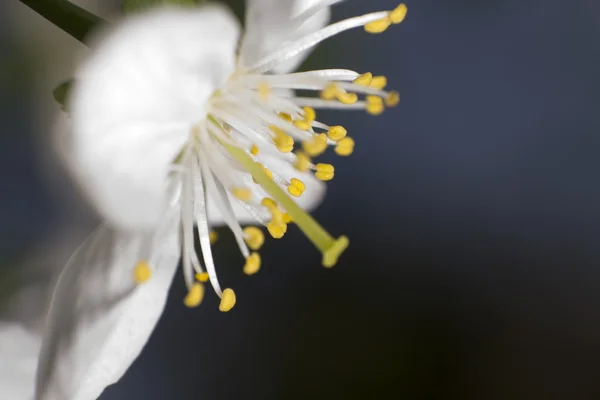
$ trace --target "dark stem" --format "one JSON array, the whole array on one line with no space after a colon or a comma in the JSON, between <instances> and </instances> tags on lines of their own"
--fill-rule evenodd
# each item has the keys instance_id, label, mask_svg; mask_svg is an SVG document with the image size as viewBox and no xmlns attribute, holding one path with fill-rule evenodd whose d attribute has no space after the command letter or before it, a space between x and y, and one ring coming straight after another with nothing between
<instances>
[{"instance_id":1,"label":"dark stem","mask_svg":"<svg viewBox=\"0 0 600 400\"><path fill-rule=\"evenodd\" d=\"M43 17L79 41L83 41L84 38L90 31L94 27L98 24L104 22L101 18L66 0L18 0L29 7Z\"/></svg>"}]
</instances>

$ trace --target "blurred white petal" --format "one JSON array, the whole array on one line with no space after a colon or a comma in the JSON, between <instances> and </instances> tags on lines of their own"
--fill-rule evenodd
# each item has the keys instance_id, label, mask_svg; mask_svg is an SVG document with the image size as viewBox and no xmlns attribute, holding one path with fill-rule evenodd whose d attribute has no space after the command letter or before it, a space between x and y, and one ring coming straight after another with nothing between
<instances>
[{"instance_id":1,"label":"blurred white petal","mask_svg":"<svg viewBox=\"0 0 600 400\"><path fill-rule=\"evenodd\" d=\"M26 400L32 398L34 391L35 373L38 354L41 344L41 337L35 333L28 330L17 324L0 321L0 399L7 400Z\"/></svg>"},{"instance_id":2,"label":"blurred white petal","mask_svg":"<svg viewBox=\"0 0 600 400\"><path fill-rule=\"evenodd\" d=\"M46 327L37 375L36 390L37 400L92 400L97 398L107 386L117 381L139 354L149 337L163 310L171 282L180 258L178 231L179 222L171 221L154 239L149 235L117 233L106 226L99 227L74 254L62 273L54 293L46 323ZM141 285L135 285L132 274L133 268L148 249L152 249L159 257L154 265L152 279ZM152 247L153 239L158 243Z\"/></svg>"},{"instance_id":3,"label":"blurred white petal","mask_svg":"<svg viewBox=\"0 0 600 400\"><path fill-rule=\"evenodd\" d=\"M74 172L89 199L106 219L118 227L128 229L151 228L157 224L163 204L164 184L170 166L189 137L191 127L206 110L209 97L233 72L239 29L237 22L230 12L220 6L206 6L195 9L181 8L164 8L134 16L110 31L99 35L91 41L92 52L77 70L69 105L73 128L67 142L67 149Z\"/></svg>"}]
</instances>

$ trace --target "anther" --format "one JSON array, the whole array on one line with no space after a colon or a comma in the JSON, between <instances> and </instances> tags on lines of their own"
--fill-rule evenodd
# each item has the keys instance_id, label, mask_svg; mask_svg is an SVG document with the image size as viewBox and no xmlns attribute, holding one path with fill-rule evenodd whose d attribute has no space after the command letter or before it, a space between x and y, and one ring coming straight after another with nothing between
<instances>
[{"instance_id":1,"label":"anther","mask_svg":"<svg viewBox=\"0 0 600 400\"><path fill-rule=\"evenodd\" d=\"M221 301L219 306L219 310L223 312L227 312L229 311L235 306L236 302L236 297L235 293L232 289L228 288L223 291Z\"/></svg>"},{"instance_id":2,"label":"anther","mask_svg":"<svg viewBox=\"0 0 600 400\"><path fill-rule=\"evenodd\" d=\"M258 155L259 151L259 149L256 145L252 145L251 150L250 148L250 153L254 156Z\"/></svg>"},{"instance_id":3,"label":"anther","mask_svg":"<svg viewBox=\"0 0 600 400\"><path fill-rule=\"evenodd\" d=\"M311 162L310 158L303 152L296 152L295 154L296 156L296 160L294 164L294 168L299 171L301 172L305 172L309 170Z\"/></svg>"},{"instance_id":4,"label":"anther","mask_svg":"<svg viewBox=\"0 0 600 400\"><path fill-rule=\"evenodd\" d=\"M288 122L292 122L292 118L291 115L283 112L280 112L279 115L280 118Z\"/></svg>"},{"instance_id":5,"label":"anther","mask_svg":"<svg viewBox=\"0 0 600 400\"><path fill-rule=\"evenodd\" d=\"M299 197L302 195L306 188L305 184L300 180L295 178L290 179L290 184L288 187L288 193L293 196L295 197Z\"/></svg>"},{"instance_id":6,"label":"anther","mask_svg":"<svg viewBox=\"0 0 600 400\"><path fill-rule=\"evenodd\" d=\"M389 93L385 99L385 105L389 107L394 107L398 105L400 101L400 95L397 91L393 91Z\"/></svg>"},{"instance_id":7,"label":"anther","mask_svg":"<svg viewBox=\"0 0 600 400\"><path fill-rule=\"evenodd\" d=\"M293 220L291 216L287 213L284 213L282 217L284 223L289 224L293 222Z\"/></svg>"},{"instance_id":8,"label":"anther","mask_svg":"<svg viewBox=\"0 0 600 400\"><path fill-rule=\"evenodd\" d=\"M382 114L385 108L384 105L383 99L377 96L368 96L366 97L367 107L367 112L372 115L376 116Z\"/></svg>"},{"instance_id":9,"label":"anther","mask_svg":"<svg viewBox=\"0 0 600 400\"><path fill-rule=\"evenodd\" d=\"M387 78L384 76L377 76L372 79L372 80L370 84L370 87L377 89L384 89L387 85Z\"/></svg>"},{"instance_id":10,"label":"anther","mask_svg":"<svg viewBox=\"0 0 600 400\"><path fill-rule=\"evenodd\" d=\"M324 100L333 100L336 98L337 94L339 91L338 85L334 83L330 83L321 93L321 98Z\"/></svg>"},{"instance_id":11,"label":"anther","mask_svg":"<svg viewBox=\"0 0 600 400\"><path fill-rule=\"evenodd\" d=\"M306 131L310 130L312 126L312 121L306 120L295 120L294 123L295 126L300 129Z\"/></svg>"},{"instance_id":12,"label":"anther","mask_svg":"<svg viewBox=\"0 0 600 400\"><path fill-rule=\"evenodd\" d=\"M316 170L315 177L320 180L324 181L328 181L333 179L335 170L334 171L334 167L330 164L326 164L320 163L315 166Z\"/></svg>"},{"instance_id":13,"label":"anther","mask_svg":"<svg viewBox=\"0 0 600 400\"><path fill-rule=\"evenodd\" d=\"M261 205L262 205L267 208L271 211L277 208L277 204L273 199L265 197L261 201Z\"/></svg>"},{"instance_id":14,"label":"anther","mask_svg":"<svg viewBox=\"0 0 600 400\"><path fill-rule=\"evenodd\" d=\"M326 150L327 146L327 135L323 133L313 136L312 141L307 141L303 142L303 148L307 154L314 157L320 155Z\"/></svg>"},{"instance_id":15,"label":"anther","mask_svg":"<svg viewBox=\"0 0 600 400\"><path fill-rule=\"evenodd\" d=\"M192 285L188 293L184 299L184 305L190 308L194 308L200 305L204 297L204 292L205 292L203 284L197 282Z\"/></svg>"},{"instance_id":16,"label":"anther","mask_svg":"<svg viewBox=\"0 0 600 400\"><path fill-rule=\"evenodd\" d=\"M386 17L369 23L364 26L365 31L369 33L375 34L382 33L387 30L392 23L390 17Z\"/></svg>"},{"instance_id":17,"label":"anther","mask_svg":"<svg viewBox=\"0 0 600 400\"><path fill-rule=\"evenodd\" d=\"M394 24L398 24L402 22L405 18L407 13L407 6L403 3L402 3L392 11L391 11L389 15L390 21Z\"/></svg>"},{"instance_id":18,"label":"anther","mask_svg":"<svg viewBox=\"0 0 600 400\"><path fill-rule=\"evenodd\" d=\"M275 239L279 239L283 237L287 231L287 224L283 222L280 222L272 221L267 224L267 229L272 237Z\"/></svg>"},{"instance_id":19,"label":"anther","mask_svg":"<svg viewBox=\"0 0 600 400\"><path fill-rule=\"evenodd\" d=\"M245 188L233 188L232 191L233 196L242 201L247 202L251 200L252 198L252 193L249 189Z\"/></svg>"},{"instance_id":20,"label":"anther","mask_svg":"<svg viewBox=\"0 0 600 400\"><path fill-rule=\"evenodd\" d=\"M358 100L358 95L354 93L350 93L343 91L338 91L337 95L336 96L339 101L344 104L348 105L355 104Z\"/></svg>"},{"instance_id":21,"label":"anther","mask_svg":"<svg viewBox=\"0 0 600 400\"><path fill-rule=\"evenodd\" d=\"M133 277L135 282L139 284L145 283L150 279L152 275L152 271L150 266L147 261L140 261L134 266Z\"/></svg>"},{"instance_id":22,"label":"anther","mask_svg":"<svg viewBox=\"0 0 600 400\"><path fill-rule=\"evenodd\" d=\"M342 126L332 126L327 133L327 135L330 139L334 141L338 141L344 138L347 134L347 130Z\"/></svg>"},{"instance_id":23,"label":"anther","mask_svg":"<svg viewBox=\"0 0 600 400\"><path fill-rule=\"evenodd\" d=\"M198 281L203 283L208 282L209 278L209 276L207 272L203 272L195 274L195 279Z\"/></svg>"},{"instance_id":24,"label":"anther","mask_svg":"<svg viewBox=\"0 0 600 400\"><path fill-rule=\"evenodd\" d=\"M286 134L281 134L274 139L274 143L276 147L280 152L285 153L289 153L293 150L294 146L294 141L292 137Z\"/></svg>"},{"instance_id":25,"label":"anther","mask_svg":"<svg viewBox=\"0 0 600 400\"><path fill-rule=\"evenodd\" d=\"M346 137L339 141L336 146L334 150L338 155L343 156L348 156L352 154L354 150L355 144L354 140L350 137Z\"/></svg>"},{"instance_id":26,"label":"anther","mask_svg":"<svg viewBox=\"0 0 600 400\"><path fill-rule=\"evenodd\" d=\"M218 241L219 236L217 232L215 231L210 231L209 234L209 240L211 245L215 243L216 243L217 239Z\"/></svg>"},{"instance_id":27,"label":"anther","mask_svg":"<svg viewBox=\"0 0 600 400\"><path fill-rule=\"evenodd\" d=\"M248 246L253 250L259 250L264 243L265 237L261 229L253 226L249 226L244 228L243 232L244 234L244 240Z\"/></svg>"},{"instance_id":28,"label":"anther","mask_svg":"<svg viewBox=\"0 0 600 400\"><path fill-rule=\"evenodd\" d=\"M246 259L246 262L244 266L243 271L246 275L251 275L255 274L260 270L261 264L261 259L259 254L255 252L251 253Z\"/></svg>"},{"instance_id":29,"label":"anther","mask_svg":"<svg viewBox=\"0 0 600 400\"><path fill-rule=\"evenodd\" d=\"M373 78L373 77L372 73L368 72L361 75L353 81L353 83L358 85L365 86L369 86Z\"/></svg>"},{"instance_id":30,"label":"anther","mask_svg":"<svg viewBox=\"0 0 600 400\"><path fill-rule=\"evenodd\" d=\"M305 120L311 122L316 120L316 111L311 107L305 106L304 108L303 106L304 116Z\"/></svg>"}]
</instances>

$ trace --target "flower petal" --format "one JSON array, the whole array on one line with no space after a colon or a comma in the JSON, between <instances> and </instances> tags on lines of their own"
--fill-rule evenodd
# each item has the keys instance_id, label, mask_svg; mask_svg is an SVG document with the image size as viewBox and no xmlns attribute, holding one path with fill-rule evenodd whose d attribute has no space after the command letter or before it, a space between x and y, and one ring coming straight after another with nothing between
<instances>
[{"instance_id":1,"label":"flower petal","mask_svg":"<svg viewBox=\"0 0 600 400\"><path fill-rule=\"evenodd\" d=\"M173 276L179 261L180 251L177 218L172 218L152 240L151 235L136 235L120 233L101 225L84 243L73 256L62 273L56 286L46 323L44 339L37 372L36 400L92 400L98 398L105 387L117 381L139 354L149 337L162 312ZM155 251L152 266L153 275L149 281L141 285L135 285L132 273L135 263L150 251Z\"/></svg>"},{"instance_id":2,"label":"flower petal","mask_svg":"<svg viewBox=\"0 0 600 400\"><path fill-rule=\"evenodd\" d=\"M89 45L93 50L88 58L78 67L68 109L72 119L72 128L67 139L69 163L84 192L103 217L118 227L128 229L151 228L157 225L163 203L166 177L170 167L188 140L192 126L205 117L208 100L213 92L234 72L235 52L239 34L239 26L233 15L223 7L211 5L195 8L160 8L131 17L118 24L114 30L97 36Z\"/></svg>"},{"instance_id":3,"label":"flower petal","mask_svg":"<svg viewBox=\"0 0 600 400\"><path fill-rule=\"evenodd\" d=\"M35 376L36 362L42 338L38 335L25 329L17 324L5 322L0 322L0 358L2 361L0 364L0 399L28 399L33 396L33 392Z\"/></svg>"},{"instance_id":4,"label":"flower petal","mask_svg":"<svg viewBox=\"0 0 600 400\"><path fill-rule=\"evenodd\" d=\"M298 198L294 198L297 204L304 209L308 211L315 209L321 202L325 196L326 186L323 182L315 178L313 173L309 172L300 172L293 168L291 164L283 161L275 157L263 157L263 161L268 164L270 169L281 176L294 177L301 180L306 186L305 192ZM233 210L237 219L240 224L254 224L257 222L239 202L232 199ZM219 208L215 203L215 199L209 197L208 202L208 214L209 220L212 225L220 225L224 224L224 220L219 212ZM264 218L268 219L268 213L266 213ZM284 192L287 189L283 188Z\"/></svg>"},{"instance_id":5,"label":"flower petal","mask_svg":"<svg viewBox=\"0 0 600 400\"><path fill-rule=\"evenodd\" d=\"M328 23L330 16L329 6L343 0L247 0L246 30L240 51L240 55L243 65L249 65L253 64L288 41L292 40L319 29ZM295 70L307 56L309 52L304 52L276 68L275 73L285 73ZM317 11L299 25L292 24L291 20L310 10Z\"/></svg>"}]
</instances>

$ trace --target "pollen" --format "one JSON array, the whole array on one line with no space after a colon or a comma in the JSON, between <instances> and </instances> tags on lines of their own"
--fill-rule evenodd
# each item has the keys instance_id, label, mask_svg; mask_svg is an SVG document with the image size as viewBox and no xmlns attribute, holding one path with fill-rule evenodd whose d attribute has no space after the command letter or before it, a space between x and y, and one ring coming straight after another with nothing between
<instances>
[{"instance_id":1,"label":"pollen","mask_svg":"<svg viewBox=\"0 0 600 400\"><path fill-rule=\"evenodd\" d=\"M272 221L267 224L267 229L272 237L275 239L280 239L284 236L287 231L287 224L282 221L281 222L277 221Z\"/></svg>"},{"instance_id":2,"label":"pollen","mask_svg":"<svg viewBox=\"0 0 600 400\"><path fill-rule=\"evenodd\" d=\"M377 76L372 79L372 80L370 84L370 87L377 89L384 89L387 85L387 78L384 76Z\"/></svg>"},{"instance_id":3,"label":"pollen","mask_svg":"<svg viewBox=\"0 0 600 400\"><path fill-rule=\"evenodd\" d=\"M198 307L201 303L204 297L205 290L203 284L196 282L191 287L188 292L188 293L184 299L184 304L189 308L193 308Z\"/></svg>"},{"instance_id":4,"label":"pollen","mask_svg":"<svg viewBox=\"0 0 600 400\"><path fill-rule=\"evenodd\" d=\"M259 254L255 252L254 251L251 255L246 258L246 262L244 266L243 271L246 275L251 275L255 274L260 270L261 264L261 259Z\"/></svg>"},{"instance_id":5,"label":"pollen","mask_svg":"<svg viewBox=\"0 0 600 400\"><path fill-rule=\"evenodd\" d=\"M372 73L368 72L361 75L353 81L353 83L362 86L368 86L370 85L373 78L373 77Z\"/></svg>"},{"instance_id":6,"label":"pollen","mask_svg":"<svg viewBox=\"0 0 600 400\"><path fill-rule=\"evenodd\" d=\"M304 192L306 188L305 184L300 180L295 178L290 179L290 184L288 187L288 193L293 196L296 197L300 197Z\"/></svg>"},{"instance_id":7,"label":"pollen","mask_svg":"<svg viewBox=\"0 0 600 400\"><path fill-rule=\"evenodd\" d=\"M321 98L324 100L332 100L336 99L336 97L339 91L339 89L338 85L334 83L330 83L330 84L326 86L324 90L321 93Z\"/></svg>"},{"instance_id":8,"label":"pollen","mask_svg":"<svg viewBox=\"0 0 600 400\"><path fill-rule=\"evenodd\" d=\"M311 122L316 120L316 111L311 107L305 106L304 108L303 106L304 116L306 121L310 121Z\"/></svg>"},{"instance_id":9,"label":"pollen","mask_svg":"<svg viewBox=\"0 0 600 400\"><path fill-rule=\"evenodd\" d=\"M338 91L337 95L336 96L339 101L344 104L348 105L355 104L358 100L358 95L354 93L350 93L343 91Z\"/></svg>"},{"instance_id":10,"label":"pollen","mask_svg":"<svg viewBox=\"0 0 600 400\"><path fill-rule=\"evenodd\" d=\"M391 11L389 15L390 21L394 24L398 24L402 22L405 18L407 14L407 6L403 3L402 3L392 11Z\"/></svg>"},{"instance_id":11,"label":"pollen","mask_svg":"<svg viewBox=\"0 0 600 400\"><path fill-rule=\"evenodd\" d=\"M355 141L351 138L350 137L346 137L339 141L337 145L334 150L338 155L343 156L348 156L352 154L354 150L355 145Z\"/></svg>"},{"instance_id":12,"label":"pollen","mask_svg":"<svg viewBox=\"0 0 600 400\"><path fill-rule=\"evenodd\" d=\"M368 23L364 27L366 32L374 34L382 33L386 31L390 26L392 23L391 19L388 17Z\"/></svg>"},{"instance_id":13,"label":"pollen","mask_svg":"<svg viewBox=\"0 0 600 400\"><path fill-rule=\"evenodd\" d=\"M235 306L236 302L236 297L235 293L232 289L228 288L223 291L221 301L219 306L219 310L223 312L227 312L229 311Z\"/></svg>"},{"instance_id":14,"label":"pollen","mask_svg":"<svg viewBox=\"0 0 600 400\"><path fill-rule=\"evenodd\" d=\"M331 140L335 141L339 141L344 138L347 134L347 130L342 126L333 126L331 127L330 127L327 133L327 135Z\"/></svg>"},{"instance_id":15,"label":"pollen","mask_svg":"<svg viewBox=\"0 0 600 400\"><path fill-rule=\"evenodd\" d=\"M238 199L242 201L247 202L251 200L252 198L252 191L246 188L233 188L232 191L233 196Z\"/></svg>"},{"instance_id":16,"label":"pollen","mask_svg":"<svg viewBox=\"0 0 600 400\"><path fill-rule=\"evenodd\" d=\"M259 149L256 145L252 145L251 150L250 148L250 153L254 156L258 155L259 151Z\"/></svg>"},{"instance_id":17,"label":"pollen","mask_svg":"<svg viewBox=\"0 0 600 400\"><path fill-rule=\"evenodd\" d=\"M307 141L303 142L303 148L307 154L314 157L320 155L326 150L327 146L327 135L323 133L313 136L312 141Z\"/></svg>"},{"instance_id":18,"label":"pollen","mask_svg":"<svg viewBox=\"0 0 600 400\"><path fill-rule=\"evenodd\" d=\"M219 236L217 232L215 231L211 231L209 234L209 240L211 245L215 243L216 243L217 239L218 241Z\"/></svg>"},{"instance_id":19,"label":"pollen","mask_svg":"<svg viewBox=\"0 0 600 400\"><path fill-rule=\"evenodd\" d=\"M145 283L151 278L152 274L152 269L147 261L140 261L134 266L133 277L135 282L139 284Z\"/></svg>"},{"instance_id":20,"label":"pollen","mask_svg":"<svg viewBox=\"0 0 600 400\"><path fill-rule=\"evenodd\" d=\"M283 133L279 135L274 139L274 143L279 152L285 153L289 153L293 150L294 146L294 141L292 137L284 133Z\"/></svg>"},{"instance_id":21,"label":"pollen","mask_svg":"<svg viewBox=\"0 0 600 400\"><path fill-rule=\"evenodd\" d=\"M255 250L259 250L262 246L264 244L265 238L264 234L261 229L253 226L248 226L243 229L244 236L244 240L250 249Z\"/></svg>"},{"instance_id":22,"label":"pollen","mask_svg":"<svg viewBox=\"0 0 600 400\"><path fill-rule=\"evenodd\" d=\"M383 99L377 96L368 96L366 97L367 105L367 112L372 115L376 116L382 114L385 109Z\"/></svg>"},{"instance_id":23,"label":"pollen","mask_svg":"<svg viewBox=\"0 0 600 400\"><path fill-rule=\"evenodd\" d=\"M311 161L309 157L303 152L297 152L295 153L296 157L296 161L294 165L295 169L301 172L305 172L309 170L310 169Z\"/></svg>"},{"instance_id":24,"label":"pollen","mask_svg":"<svg viewBox=\"0 0 600 400\"><path fill-rule=\"evenodd\" d=\"M333 179L335 170L334 169L333 165L330 164L326 164L320 163L315 166L316 170L315 177L320 180L325 181L329 181Z\"/></svg>"},{"instance_id":25,"label":"pollen","mask_svg":"<svg viewBox=\"0 0 600 400\"><path fill-rule=\"evenodd\" d=\"M209 278L209 276L207 272L203 272L195 274L195 279L198 281L203 283L208 282Z\"/></svg>"},{"instance_id":26,"label":"pollen","mask_svg":"<svg viewBox=\"0 0 600 400\"><path fill-rule=\"evenodd\" d=\"M389 93L385 99L385 105L389 107L394 107L398 105L400 101L400 95L397 91L393 91Z\"/></svg>"}]
</instances>

